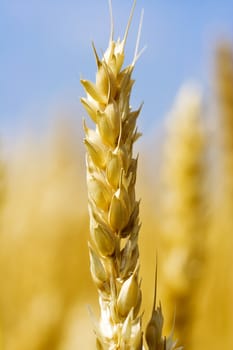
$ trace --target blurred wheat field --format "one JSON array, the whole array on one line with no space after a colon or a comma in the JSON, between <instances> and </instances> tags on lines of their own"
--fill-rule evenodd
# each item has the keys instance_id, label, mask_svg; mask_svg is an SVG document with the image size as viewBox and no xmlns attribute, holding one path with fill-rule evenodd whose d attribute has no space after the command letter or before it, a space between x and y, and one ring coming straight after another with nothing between
<instances>
[{"instance_id":1,"label":"blurred wheat field","mask_svg":"<svg viewBox=\"0 0 233 350\"><path fill-rule=\"evenodd\" d=\"M226 44L220 46L216 56L215 92L213 98L219 127L210 135L205 120L205 110L198 106L188 107L185 97L179 95L179 109L171 100L170 126L158 148L154 139L147 144L141 140L138 147L140 152L137 186L138 197L142 198L140 215L142 226L139 242L140 246L144 320L148 320L152 301L156 252L158 256L158 290L168 328L172 324L176 313L175 333L181 344L187 345L186 349L212 350L233 348L233 283L232 260L233 238L233 169L232 165L233 155L233 55L230 46ZM0 299L0 350L46 350L95 349L95 342L88 310L88 303L96 312L97 306L97 296L90 276L87 243L89 235L89 222L87 208L84 149L79 126L65 118L58 119L46 133L40 137L29 136L10 153L4 153L4 143L0 147L0 270L1 276Z\"/></svg>"}]
</instances>

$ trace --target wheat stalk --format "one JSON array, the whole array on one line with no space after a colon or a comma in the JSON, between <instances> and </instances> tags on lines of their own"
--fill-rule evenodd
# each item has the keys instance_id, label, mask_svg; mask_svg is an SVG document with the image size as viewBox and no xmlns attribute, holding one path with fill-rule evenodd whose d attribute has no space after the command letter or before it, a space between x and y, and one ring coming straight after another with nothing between
<instances>
[{"instance_id":1,"label":"wheat stalk","mask_svg":"<svg viewBox=\"0 0 233 350\"><path fill-rule=\"evenodd\" d=\"M138 237L140 227L139 214L139 203L135 196L135 184L138 158L133 156L133 145L140 135L137 130L136 123L141 107L134 111L130 105L130 97L133 84L132 74L137 60L143 51L138 52L142 20L142 15L140 23L134 58L131 64L123 69L125 45L136 2L134 1L123 40L113 41L113 25L112 23L109 45L101 61L93 43L93 48L97 66L96 83L81 79L82 84L88 97L80 99L82 103L95 125L95 130L90 130L84 122L86 151L87 181L90 222L91 243L89 245L91 274L99 292L99 301L101 313L100 322L95 322L95 331L97 339L97 349L121 350L139 350L143 349L142 324L142 317L140 313L141 293L139 274L139 260ZM149 350L172 349L174 345L172 341L162 337L162 317L161 308L156 309L154 304L152 316L146 331L146 338Z\"/></svg>"}]
</instances>

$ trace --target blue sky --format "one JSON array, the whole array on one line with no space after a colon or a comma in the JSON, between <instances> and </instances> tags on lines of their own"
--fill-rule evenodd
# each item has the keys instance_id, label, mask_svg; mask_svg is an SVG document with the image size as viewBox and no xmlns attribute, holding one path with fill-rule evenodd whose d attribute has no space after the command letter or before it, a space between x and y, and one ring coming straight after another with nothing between
<instances>
[{"instance_id":1,"label":"blue sky","mask_svg":"<svg viewBox=\"0 0 233 350\"><path fill-rule=\"evenodd\" d=\"M52 115L70 109L80 121L83 114L79 99L83 92L79 82L80 76L94 80L95 74L95 64L91 47L91 39L95 42L98 51L105 50L108 42L109 32L109 23L108 0L0 0L0 134L7 135L20 133L29 125L40 130L47 126ZM192 80L199 82L208 90L211 73L212 55L217 40L221 38L233 39L233 0L138 0L126 50L126 62L130 62L133 54L141 8L145 10L141 41L141 46L147 45L147 49L137 64L134 75L136 82L132 97L132 104L135 108L144 100L144 106L139 125L144 133L154 128L169 110L180 86L185 82ZM112 0L114 15L116 36L122 36L133 0Z\"/></svg>"}]
</instances>

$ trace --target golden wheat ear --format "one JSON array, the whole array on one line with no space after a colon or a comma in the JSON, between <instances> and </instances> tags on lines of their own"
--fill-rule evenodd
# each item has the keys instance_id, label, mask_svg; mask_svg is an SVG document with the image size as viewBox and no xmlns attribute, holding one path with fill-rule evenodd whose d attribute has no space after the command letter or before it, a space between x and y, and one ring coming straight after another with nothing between
<instances>
[{"instance_id":1,"label":"golden wheat ear","mask_svg":"<svg viewBox=\"0 0 233 350\"><path fill-rule=\"evenodd\" d=\"M109 2L111 25L109 45L101 60L93 43L93 49L97 67L96 79L95 83L83 79L81 82L87 94L81 101L95 125L95 130L90 130L84 122L85 141L86 151L88 202L90 218L90 231L91 241L89 245L91 275L99 293L100 317L99 323L95 322L95 329L97 348L105 350L130 349L142 350L142 325L140 312L141 298L141 285L139 275L139 260L138 237L140 227L139 216L139 201L136 200L135 189L137 166L137 159L133 155L133 145L139 135L136 126L136 122L141 109L133 111L130 105L130 96L133 84L132 74L133 68L132 64L123 69L125 46L136 3L134 1L126 28L123 40L114 41L113 37L114 31L111 0ZM139 39L138 40L136 54L138 49Z\"/></svg>"},{"instance_id":2,"label":"golden wheat ear","mask_svg":"<svg viewBox=\"0 0 233 350\"><path fill-rule=\"evenodd\" d=\"M130 103L130 98L133 85L132 73L136 62L144 49L139 52L139 46L143 17L142 10L134 56L131 64L124 68L125 46L136 3L136 0L133 4L123 39L113 40L114 30L111 1L109 1L111 27L109 45L102 58L100 59L93 44L94 55L97 64L96 83L85 80L80 80L87 94L81 101L95 125L95 129L91 130L84 124L86 155L88 202L90 218L90 229L91 241L89 245L91 275L98 291L100 310L100 321L95 326L97 349L102 350L143 350L142 316L140 309L142 297L139 273L139 259L138 236L141 225L139 218L139 203L136 199L135 191L138 157L133 156L133 145L140 135L137 130L136 122L142 106L137 110L132 110ZM146 331L146 339L150 350L175 349L174 343L169 347L166 339L162 337L163 319L161 304L156 308L157 268L156 266L155 292L152 316Z\"/></svg>"},{"instance_id":3,"label":"golden wheat ear","mask_svg":"<svg viewBox=\"0 0 233 350\"><path fill-rule=\"evenodd\" d=\"M207 237L204 198L205 150L206 150L205 131L203 119L202 95L200 89L192 85L185 85L181 90L167 121L167 137L164 149L164 163L162 169L162 178L163 190L161 204L162 219L161 224L161 237L164 253L162 257L160 288L165 302L168 328L171 328L173 321L172 317L174 306L176 306L176 314L175 335L188 349L191 345L192 330L195 323L195 314L194 305L201 283L203 267L206 256L206 248L205 243Z\"/></svg>"}]
</instances>

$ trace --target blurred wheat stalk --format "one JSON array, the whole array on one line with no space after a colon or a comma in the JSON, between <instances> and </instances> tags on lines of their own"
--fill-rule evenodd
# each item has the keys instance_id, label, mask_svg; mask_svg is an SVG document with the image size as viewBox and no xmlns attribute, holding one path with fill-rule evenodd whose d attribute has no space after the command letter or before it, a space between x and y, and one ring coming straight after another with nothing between
<instances>
[{"instance_id":1,"label":"blurred wheat stalk","mask_svg":"<svg viewBox=\"0 0 233 350\"><path fill-rule=\"evenodd\" d=\"M177 337L188 350L190 346L192 329L194 325L196 292L199 286L205 252L206 237L203 225L203 198L204 152L204 129L202 117L202 107L201 94L198 89L191 86L185 86L180 92L167 121L167 137L165 143L165 148L162 173L162 220L161 224L162 228L163 258L161 277L161 294L165 302L165 309L170 317L168 324L171 326L174 320L175 313L175 333Z\"/></svg>"},{"instance_id":2,"label":"blurred wheat stalk","mask_svg":"<svg viewBox=\"0 0 233 350\"><path fill-rule=\"evenodd\" d=\"M207 273L208 278L202 288L205 288L207 297L203 301L203 321L207 323L206 316L208 313L208 326L203 337L204 344L209 344L210 336L212 340L212 349L216 350L224 346L227 350L233 347L233 285L232 259L233 241L233 179L233 51L231 42L220 42L217 48L215 58L215 86L215 98L217 107L218 125L216 141L218 152L217 158L218 170L218 181L215 189L217 193L215 206L213 216L213 221L211 230L210 251L210 260ZM203 327L202 323L199 327Z\"/></svg>"},{"instance_id":3,"label":"blurred wheat stalk","mask_svg":"<svg viewBox=\"0 0 233 350\"><path fill-rule=\"evenodd\" d=\"M1 208L0 251L0 270L2 282L0 292L0 350L27 350L57 349L68 350L69 335L68 328L79 323L77 314L71 317L80 301L87 295L88 285L92 282L86 276L89 266L79 269L84 260L88 265L88 256L85 250L86 240L85 233L88 229L88 221L87 212L80 203L86 198L83 188L85 184L84 173L80 167L81 154L74 126L69 127L67 117L65 123L53 126L53 133L49 133L49 142L44 136L42 145L38 143L32 143L28 138L25 146L18 146L16 153L5 161L4 168L5 198Z\"/></svg>"},{"instance_id":4,"label":"blurred wheat stalk","mask_svg":"<svg viewBox=\"0 0 233 350\"><path fill-rule=\"evenodd\" d=\"M233 170L233 51L230 45L226 42L219 45L216 52L216 61L215 59L216 75L215 82L216 98L218 103L219 123L220 130L219 133L219 142L221 165L221 170L224 175L224 181L222 181L222 201L225 207L224 210L227 216L229 214L228 221L232 219L233 197L233 176L232 178Z\"/></svg>"}]
</instances>

